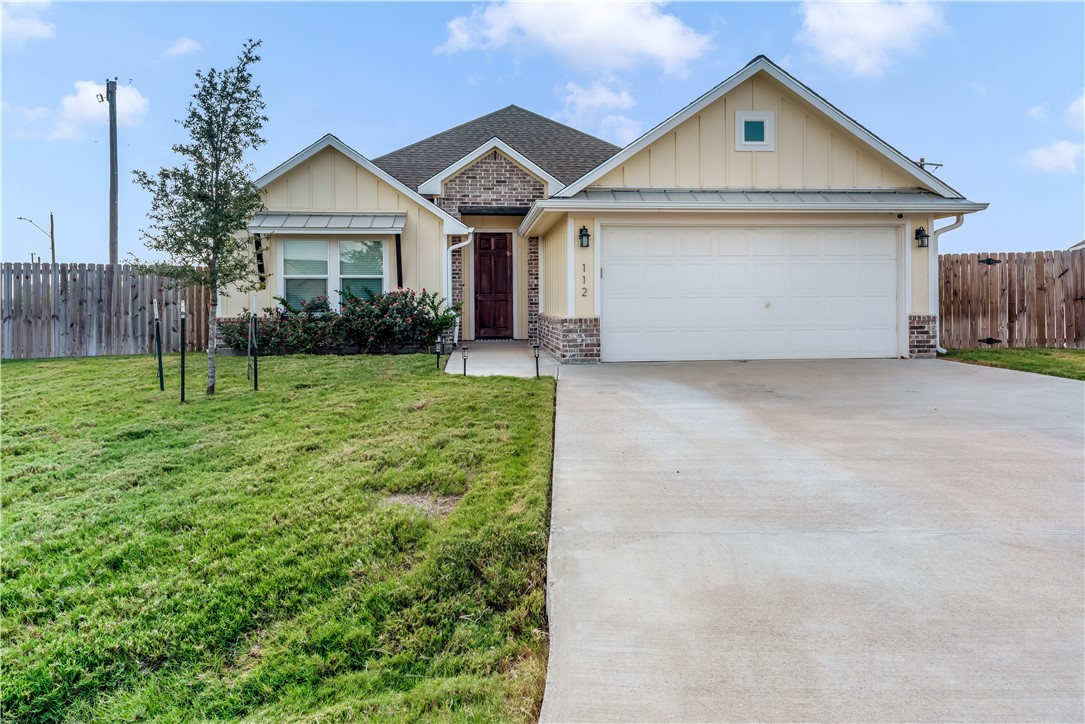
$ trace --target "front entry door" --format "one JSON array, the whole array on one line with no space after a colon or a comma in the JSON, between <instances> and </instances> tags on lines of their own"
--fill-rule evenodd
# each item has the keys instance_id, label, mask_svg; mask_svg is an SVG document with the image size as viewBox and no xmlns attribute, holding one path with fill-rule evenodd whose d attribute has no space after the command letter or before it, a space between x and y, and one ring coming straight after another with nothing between
<instances>
[{"instance_id":1,"label":"front entry door","mask_svg":"<svg viewBox=\"0 0 1085 724\"><path fill-rule=\"evenodd\" d=\"M478 233L475 243L475 282L476 338L511 338L513 334L512 323L513 294L512 289L512 264L511 233Z\"/></svg>"}]
</instances>

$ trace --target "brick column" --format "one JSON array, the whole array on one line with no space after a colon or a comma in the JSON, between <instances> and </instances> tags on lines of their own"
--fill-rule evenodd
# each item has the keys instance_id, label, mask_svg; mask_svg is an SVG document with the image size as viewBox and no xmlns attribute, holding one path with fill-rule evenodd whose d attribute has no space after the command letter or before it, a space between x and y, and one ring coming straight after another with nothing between
<instances>
[{"instance_id":1,"label":"brick column","mask_svg":"<svg viewBox=\"0 0 1085 724\"><path fill-rule=\"evenodd\" d=\"M595 317L563 317L544 314L539 314L540 346L562 363L594 363L600 361L600 336L599 319Z\"/></svg>"},{"instance_id":2,"label":"brick column","mask_svg":"<svg viewBox=\"0 0 1085 724\"><path fill-rule=\"evenodd\" d=\"M936 356L936 349L938 342L936 338L937 332L937 316L930 314L922 314L918 315L909 315L909 357L914 358L932 358Z\"/></svg>"},{"instance_id":3,"label":"brick column","mask_svg":"<svg viewBox=\"0 0 1085 724\"><path fill-rule=\"evenodd\" d=\"M528 339L535 344L539 339L539 306L540 288L539 241L538 237L528 237L527 282L528 324Z\"/></svg>"}]
</instances>

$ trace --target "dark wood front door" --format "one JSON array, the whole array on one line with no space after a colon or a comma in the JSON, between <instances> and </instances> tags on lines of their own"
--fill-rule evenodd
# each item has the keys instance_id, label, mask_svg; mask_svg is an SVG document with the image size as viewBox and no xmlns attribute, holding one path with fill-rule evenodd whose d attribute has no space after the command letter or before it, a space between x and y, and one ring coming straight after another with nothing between
<instances>
[{"instance_id":1,"label":"dark wood front door","mask_svg":"<svg viewBox=\"0 0 1085 724\"><path fill-rule=\"evenodd\" d=\"M512 323L513 300L511 235L506 233L477 233L475 243L475 298L476 338L511 338L513 334Z\"/></svg>"}]
</instances>

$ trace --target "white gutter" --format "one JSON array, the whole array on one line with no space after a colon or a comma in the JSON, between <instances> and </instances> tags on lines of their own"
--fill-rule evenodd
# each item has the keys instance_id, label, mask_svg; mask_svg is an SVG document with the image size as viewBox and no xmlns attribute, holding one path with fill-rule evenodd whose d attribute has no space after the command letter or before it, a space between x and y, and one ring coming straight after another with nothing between
<instances>
[{"instance_id":1,"label":"white gutter","mask_svg":"<svg viewBox=\"0 0 1085 724\"><path fill-rule=\"evenodd\" d=\"M446 248L445 253L445 277L446 305L451 307L453 298L452 287L451 255L453 251L460 249L472 243L473 241L474 228L470 227L467 231L467 238L465 241ZM461 316L457 314L457 330L455 343L458 343L459 317Z\"/></svg>"},{"instance_id":2,"label":"white gutter","mask_svg":"<svg viewBox=\"0 0 1085 724\"><path fill-rule=\"evenodd\" d=\"M931 306L936 317L936 353L944 354L948 351L940 345L941 337L941 323L938 269L938 262L939 254L938 250L939 238L942 233L956 229L963 225L964 214L957 214L954 222L947 226L934 230L928 252L929 260L929 298Z\"/></svg>"}]
</instances>

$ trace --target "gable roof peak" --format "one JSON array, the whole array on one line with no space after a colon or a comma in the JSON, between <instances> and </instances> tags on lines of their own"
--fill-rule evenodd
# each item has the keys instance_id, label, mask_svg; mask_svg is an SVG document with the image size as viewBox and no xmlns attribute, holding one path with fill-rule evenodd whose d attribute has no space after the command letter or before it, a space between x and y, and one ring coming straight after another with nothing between
<instances>
[{"instance_id":1,"label":"gable roof peak","mask_svg":"<svg viewBox=\"0 0 1085 724\"><path fill-rule=\"evenodd\" d=\"M937 177L874 134L771 60L763 54L757 56L745 66L635 140L617 153L568 185L554 196L571 197L641 151L656 140L757 74L765 73L850 133L917 182L918 186L925 187L946 198L964 198L961 194Z\"/></svg>"}]
</instances>

